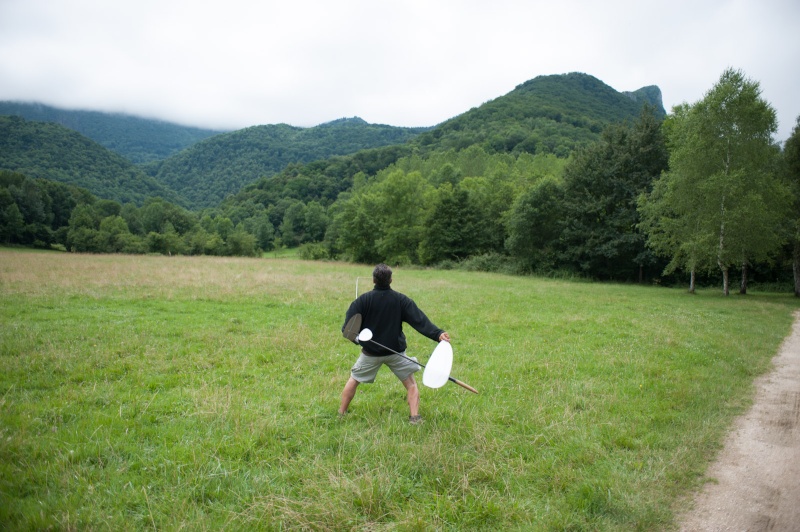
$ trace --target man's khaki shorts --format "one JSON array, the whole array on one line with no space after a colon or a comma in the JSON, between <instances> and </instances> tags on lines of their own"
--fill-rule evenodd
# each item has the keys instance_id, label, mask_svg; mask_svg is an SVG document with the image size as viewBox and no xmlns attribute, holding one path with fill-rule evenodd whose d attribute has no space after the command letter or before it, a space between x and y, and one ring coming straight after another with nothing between
<instances>
[{"instance_id":1,"label":"man's khaki shorts","mask_svg":"<svg viewBox=\"0 0 800 532\"><path fill-rule=\"evenodd\" d=\"M383 364L387 365L399 380L403 381L421 368L416 362L416 357L410 357L414 362L411 361L401 356L393 354L385 356L371 356L367 355L362 352L351 370L351 376L360 383L373 383L380 368Z\"/></svg>"}]
</instances>

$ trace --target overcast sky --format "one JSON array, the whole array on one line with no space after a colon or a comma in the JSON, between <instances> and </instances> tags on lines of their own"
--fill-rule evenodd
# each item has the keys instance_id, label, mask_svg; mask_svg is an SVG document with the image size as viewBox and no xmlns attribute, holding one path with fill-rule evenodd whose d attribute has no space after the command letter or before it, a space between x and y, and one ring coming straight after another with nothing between
<instances>
[{"instance_id":1,"label":"overcast sky","mask_svg":"<svg viewBox=\"0 0 800 532\"><path fill-rule=\"evenodd\" d=\"M122 112L202 127L232 129L275 122L307 127L344 117L358 116L369 122L403 126L432 126L506 93L535 76L585 71L619 91L632 91L648 85L659 85L667 112L674 104L699 101L728 67L738 68L761 85L762 95L777 111L780 128L775 140L787 139L800 112L800 3L796 0L546 0L407 0L214 0L0 0L0 100L36 101L60 107Z\"/></svg>"}]
</instances>

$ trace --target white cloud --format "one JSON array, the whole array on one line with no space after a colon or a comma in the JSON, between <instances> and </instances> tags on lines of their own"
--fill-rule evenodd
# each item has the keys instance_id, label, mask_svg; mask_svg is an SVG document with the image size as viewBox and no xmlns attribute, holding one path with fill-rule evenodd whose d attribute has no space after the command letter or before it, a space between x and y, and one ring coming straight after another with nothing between
<instances>
[{"instance_id":1,"label":"white cloud","mask_svg":"<svg viewBox=\"0 0 800 532\"><path fill-rule=\"evenodd\" d=\"M795 36L800 20L800 3L788 0L737 0L704 2L611 0L607 2L572 0L560 2L500 0L490 3L469 0L343 1L299 0L284 2L158 0L1 0L0 5L0 99L34 100L61 106L126 112L208 127L235 128L279 122L308 126L355 114L371 122L408 126L434 125L512 90L515 86L539 75L581 71L595 76L618 90L634 90L649 84L661 87L666 109L683 101L698 101L727 67L739 68L762 85L764 97L778 110L781 140L787 137L800 110L795 88L800 86L800 40Z\"/></svg>"}]
</instances>

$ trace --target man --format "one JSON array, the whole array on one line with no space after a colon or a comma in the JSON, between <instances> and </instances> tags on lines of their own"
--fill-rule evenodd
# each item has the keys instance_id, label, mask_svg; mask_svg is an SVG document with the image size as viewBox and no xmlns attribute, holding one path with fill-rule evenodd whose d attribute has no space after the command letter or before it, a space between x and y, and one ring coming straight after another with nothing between
<instances>
[{"instance_id":1,"label":"man","mask_svg":"<svg viewBox=\"0 0 800 532\"><path fill-rule=\"evenodd\" d=\"M350 306L346 314L345 325L356 313L362 316L362 328L372 329L374 342L364 342L361 346L362 351L351 371L351 375L342 392L339 416L345 415L360 383L373 383L381 365L386 364L407 389L407 400L410 411L409 423L418 424L423 422L419 412L419 392L414 376L421 366L377 345L380 344L404 355L407 346L402 327L403 322L407 323L421 334L435 341L451 341L448 333L434 325L409 297L391 289L392 271L386 264L379 264L374 268L373 275L374 289L359 296Z\"/></svg>"}]
</instances>

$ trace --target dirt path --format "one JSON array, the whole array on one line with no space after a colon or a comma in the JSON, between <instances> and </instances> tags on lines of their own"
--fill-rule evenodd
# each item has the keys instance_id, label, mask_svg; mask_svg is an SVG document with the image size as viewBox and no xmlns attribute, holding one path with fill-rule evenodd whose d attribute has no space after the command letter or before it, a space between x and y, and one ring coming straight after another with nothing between
<instances>
[{"instance_id":1,"label":"dirt path","mask_svg":"<svg viewBox=\"0 0 800 532\"><path fill-rule=\"evenodd\" d=\"M707 477L716 481L707 483L694 501L694 507L679 520L680 531L703 531L800 531L800 313L796 313L792 333L784 342L774 361L774 371L756 380L757 392L754 404L750 411L737 420L718 459L707 472Z\"/></svg>"}]
</instances>

